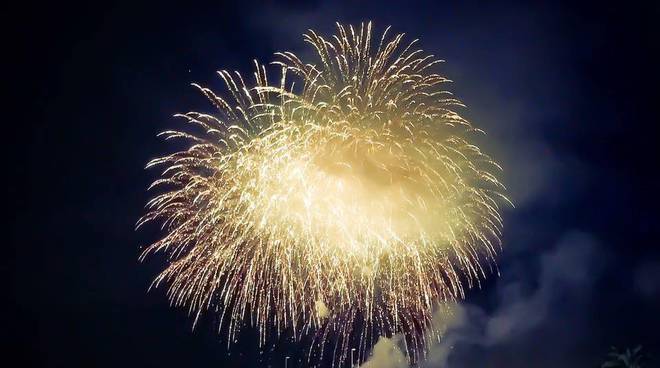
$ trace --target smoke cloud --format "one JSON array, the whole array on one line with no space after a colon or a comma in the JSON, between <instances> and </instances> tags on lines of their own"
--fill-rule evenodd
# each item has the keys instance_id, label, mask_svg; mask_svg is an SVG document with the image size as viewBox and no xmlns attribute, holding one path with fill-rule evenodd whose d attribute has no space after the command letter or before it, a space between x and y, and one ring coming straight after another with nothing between
<instances>
[{"instance_id":1,"label":"smoke cloud","mask_svg":"<svg viewBox=\"0 0 660 368\"><path fill-rule=\"evenodd\" d=\"M407 368L408 366L406 357L398 345L400 338L396 336L392 338L380 337L373 350L372 355L369 360L359 367L361 368Z\"/></svg>"},{"instance_id":2,"label":"smoke cloud","mask_svg":"<svg viewBox=\"0 0 660 368\"><path fill-rule=\"evenodd\" d=\"M444 335L440 342L432 347L426 360L418 365L423 368L522 367L548 367L586 365L594 362L578 362L575 351L580 349L582 340L588 330L590 293L605 264L605 254L589 234L575 232L567 234L554 248L542 254L522 257L508 266L508 270L498 282L495 299L488 308L470 304L456 304L438 312L435 317L435 325ZM374 348L372 356L361 368L376 368L407 367L403 354L397 346L397 336L392 339L381 338ZM537 277L532 279L520 276L529 273L529 267L535 267Z\"/></svg>"},{"instance_id":3,"label":"smoke cloud","mask_svg":"<svg viewBox=\"0 0 660 368\"><path fill-rule=\"evenodd\" d=\"M440 343L431 350L428 361L421 366L428 367L473 367L492 366L525 367L533 366L538 367L573 366L575 362L571 351L580 346L579 339L586 329L584 316L588 313L589 293L603 266L603 254L596 243L588 234L572 233L565 236L554 248L538 257L538 276L535 287L530 287L527 282L511 277L498 286L496 304L491 311L472 305L458 306L457 318ZM539 349L539 346L552 344L553 349Z\"/></svg>"}]
</instances>

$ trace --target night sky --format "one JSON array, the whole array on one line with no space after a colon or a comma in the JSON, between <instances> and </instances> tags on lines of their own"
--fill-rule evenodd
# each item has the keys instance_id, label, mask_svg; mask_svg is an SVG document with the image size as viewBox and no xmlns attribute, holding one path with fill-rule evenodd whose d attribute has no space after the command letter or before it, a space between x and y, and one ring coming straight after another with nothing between
<instances>
[{"instance_id":1,"label":"night sky","mask_svg":"<svg viewBox=\"0 0 660 368\"><path fill-rule=\"evenodd\" d=\"M640 344L660 362L660 229L658 207L658 141L660 129L660 7L640 2L556 3L530 5L399 1L309 2L239 1L234 4L170 4L161 1L149 4L92 2L85 4L53 2L45 4L23 2L15 9L5 9L3 59L14 64L2 71L10 81L10 99L5 101L3 122L6 226L9 247L3 251L2 271L8 273L9 293L3 292L2 346L25 367L284 367L284 356L292 356L289 367L298 366L305 347L283 339L261 353L253 331L248 331L227 351L225 337L217 334L217 319L210 315L194 330L186 311L170 307L163 289L146 292L152 279L165 264L157 256L141 264L137 260L141 247L158 238L158 228L133 231L150 195L145 189L159 172L143 169L148 160L177 148L156 138L157 132L182 125L172 114L193 110L212 112L211 106L189 84L197 82L222 90L215 70L228 69L250 73L253 59L268 62L276 51L308 52L301 36L309 27L329 35L336 21L353 24L372 19L378 33L388 25L420 41L421 48L447 61L437 70L454 81L450 88L469 107L461 113L489 134L478 143L504 166L503 180L517 208L505 210L504 250L498 262L501 276L492 275L481 289L472 290L462 308L464 318L449 332L446 340L433 348L424 367L597 367L612 346L633 347Z\"/></svg>"}]
</instances>

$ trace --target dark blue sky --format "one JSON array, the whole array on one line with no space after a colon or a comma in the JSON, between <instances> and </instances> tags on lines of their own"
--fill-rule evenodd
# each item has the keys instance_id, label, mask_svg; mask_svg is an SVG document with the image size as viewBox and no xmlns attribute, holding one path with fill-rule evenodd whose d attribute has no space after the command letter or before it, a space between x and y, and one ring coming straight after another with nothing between
<instances>
[{"instance_id":1,"label":"dark blue sky","mask_svg":"<svg viewBox=\"0 0 660 368\"><path fill-rule=\"evenodd\" d=\"M215 333L216 322L211 316L194 331L184 311L170 308L162 290L145 293L151 279L163 266L158 259L138 264L139 247L157 238L155 228L135 233L132 228L149 196L145 189L158 173L142 170L146 161L170 149L154 135L181 122L170 117L177 112L210 108L188 83L195 81L220 89L216 69L250 70L252 58L266 62L278 50L306 51L300 35L310 27L329 34L337 21L350 24L372 19L378 32L388 25L421 41L421 48L446 60L439 71L454 81L452 91L469 106L464 115L490 134L480 143L505 166L504 182L518 208L505 211L505 250L499 262L501 277L491 277L481 290L472 290L464 307L464 319L451 333L452 354L444 354L443 343L431 351L430 367L596 367L610 347L642 344L660 359L660 262L657 185L660 16L659 6L636 2L499 4L400 1L308 2L242 1L232 5L212 4L125 3L55 4L24 3L7 12L5 58L15 65L3 70L11 82L10 117L3 122L7 162L6 198L9 202L9 247L1 266L10 275L2 344L26 366L167 367L171 366L248 367L283 366L283 356L300 354L300 346L280 340L272 352L261 354L250 330L227 352L225 339Z\"/></svg>"}]
</instances>

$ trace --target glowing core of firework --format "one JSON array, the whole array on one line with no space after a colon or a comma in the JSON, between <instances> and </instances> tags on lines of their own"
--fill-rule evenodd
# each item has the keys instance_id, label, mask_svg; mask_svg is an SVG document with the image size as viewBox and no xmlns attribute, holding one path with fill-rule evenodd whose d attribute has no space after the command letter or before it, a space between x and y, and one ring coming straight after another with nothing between
<instances>
[{"instance_id":1,"label":"glowing core of firework","mask_svg":"<svg viewBox=\"0 0 660 368\"><path fill-rule=\"evenodd\" d=\"M440 87L449 80L428 70L438 61L410 47L400 48L402 34L388 39L385 32L374 50L370 23L356 29L338 25L338 34L329 41L311 31L305 37L319 55L316 64L305 63L292 53L279 53L276 64L283 68L279 86L269 84L264 66L256 64L255 85L249 88L238 73L220 72L231 98L226 100L208 89L196 85L219 110L215 115L192 112L179 115L200 129L195 132L164 131L166 138L182 137L193 141L189 149L154 160L147 166L164 165L163 177L153 184L169 188L148 203L149 211L138 224L160 219L167 230L165 237L148 247L142 255L165 250L171 261L154 283L167 282L172 303L186 306L198 317L204 310L216 310L228 324L230 342L246 319L259 328L262 345L272 330L279 334L288 329L296 338L314 331L317 345L323 347L330 335L336 336L339 363L345 360L351 342L357 340L362 358L379 335L403 334L410 359L416 361L433 334L432 315L435 307L464 296L464 285L471 286L485 276L484 265L494 261L502 226L498 204L503 188L494 174L500 167L469 140L476 129L452 109L461 103Z\"/></svg>"}]
</instances>

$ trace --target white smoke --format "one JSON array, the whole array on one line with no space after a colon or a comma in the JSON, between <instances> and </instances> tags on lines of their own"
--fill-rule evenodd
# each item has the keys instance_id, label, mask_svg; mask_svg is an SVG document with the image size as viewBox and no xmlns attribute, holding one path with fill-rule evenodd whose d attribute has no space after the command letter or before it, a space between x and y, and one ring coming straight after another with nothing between
<instances>
[{"instance_id":1,"label":"white smoke","mask_svg":"<svg viewBox=\"0 0 660 368\"><path fill-rule=\"evenodd\" d=\"M408 366L406 357L398 345L400 341L399 337L396 336L392 338L380 337L374 348L371 357L359 368L407 368Z\"/></svg>"},{"instance_id":2,"label":"white smoke","mask_svg":"<svg viewBox=\"0 0 660 368\"><path fill-rule=\"evenodd\" d=\"M427 359L418 365L424 368L480 368L485 366L536 367L573 366L575 361L568 352L572 342L578 341L584 329L580 324L580 316L588 313L587 303L590 298L589 291L600 273L606 257L592 238L585 233L569 233L554 248L532 259L525 259L523 264L538 263L538 276L529 288L529 280L515 277L516 271L521 265L515 264L509 265L514 271L501 279L497 291L497 299L492 309L488 310L471 304L457 304L441 310L436 314L434 322L436 329L443 332L443 338L430 349ZM381 338L376 345L370 358L360 368L399 368L408 367L405 357L398 345L398 337L391 339ZM544 352L528 353L547 341L538 341L538 330L557 329L565 341L550 341L557 350L555 355L544 358L542 362L530 362L524 357ZM521 270L520 275L530 272Z\"/></svg>"}]
</instances>

